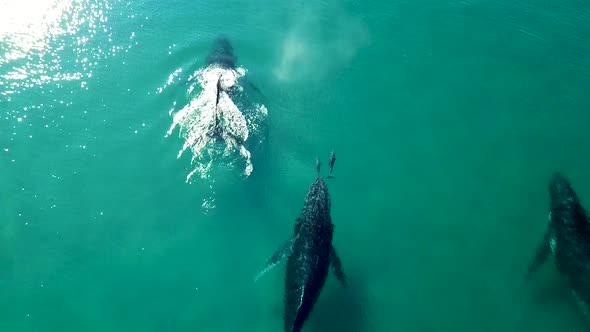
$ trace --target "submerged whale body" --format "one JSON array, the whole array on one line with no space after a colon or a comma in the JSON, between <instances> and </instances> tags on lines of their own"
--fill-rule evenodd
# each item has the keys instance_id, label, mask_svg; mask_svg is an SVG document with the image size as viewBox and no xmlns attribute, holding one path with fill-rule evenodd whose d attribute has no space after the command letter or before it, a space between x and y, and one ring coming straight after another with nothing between
<instances>
[{"instance_id":1,"label":"submerged whale body","mask_svg":"<svg viewBox=\"0 0 590 332\"><path fill-rule=\"evenodd\" d=\"M530 280L540 267L551 255L554 259L555 264L559 272L566 280L568 286L586 317L590 320L590 221L587 213L580 201L569 180L563 174L554 173L549 185L550 202L548 227L525 277Z\"/></svg>"},{"instance_id":2,"label":"submerged whale body","mask_svg":"<svg viewBox=\"0 0 590 332\"><path fill-rule=\"evenodd\" d=\"M287 257L284 296L284 332L299 332L308 318L323 288L331 266L336 277L342 284L346 286L346 279L341 262L332 243L334 228L331 217L331 200L326 181L318 175L309 188L304 203L303 208L295 223L293 236L267 260L265 266L255 278L256 281L264 274L269 271Z\"/></svg>"},{"instance_id":3,"label":"submerged whale body","mask_svg":"<svg viewBox=\"0 0 590 332\"><path fill-rule=\"evenodd\" d=\"M215 40L206 60L206 65L217 65L224 68L231 69L235 69L236 67L237 59L233 51L233 48L227 37L223 35L219 35Z\"/></svg>"}]
</instances>

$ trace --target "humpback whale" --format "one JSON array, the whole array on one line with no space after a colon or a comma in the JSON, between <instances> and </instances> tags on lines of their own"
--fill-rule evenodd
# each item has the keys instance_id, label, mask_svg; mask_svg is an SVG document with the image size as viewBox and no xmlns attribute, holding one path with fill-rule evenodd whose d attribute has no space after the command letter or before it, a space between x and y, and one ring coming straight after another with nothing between
<instances>
[{"instance_id":1,"label":"humpback whale","mask_svg":"<svg viewBox=\"0 0 590 332\"><path fill-rule=\"evenodd\" d=\"M548 218L548 227L530 265L526 274L526 279L530 280L551 255L559 272L565 279L570 290L577 301L586 317L590 320L590 224L588 216L569 180L563 174L556 172L552 177L549 185L550 203Z\"/></svg>"},{"instance_id":2,"label":"humpback whale","mask_svg":"<svg viewBox=\"0 0 590 332\"><path fill-rule=\"evenodd\" d=\"M284 296L284 332L299 332L310 314L322 290L331 266L335 277L346 287L346 279L341 262L332 243L334 228L331 218L331 200L326 181L319 175L320 165L319 160L315 162L318 175L309 188L305 198L302 211L295 222L293 236L277 250L273 254L266 262L264 267L255 278L255 282L263 275L286 258L286 270Z\"/></svg>"}]
</instances>

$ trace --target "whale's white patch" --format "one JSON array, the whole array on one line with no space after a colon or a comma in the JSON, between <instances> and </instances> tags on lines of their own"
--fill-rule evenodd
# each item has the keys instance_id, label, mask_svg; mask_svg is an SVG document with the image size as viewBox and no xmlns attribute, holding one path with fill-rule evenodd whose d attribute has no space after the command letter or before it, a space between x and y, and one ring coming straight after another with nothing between
<instances>
[{"instance_id":1,"label":"whale's white patch","mask_svg":"<svg viewBox=\"0 0 590 332\"><path fill-rule=\"evenodd\" d=\"M550 248L552 254L555 254L556 246L556 239L554 235L551 235L550 238L549 242ZM548 214L548 220L550 224L551 220L552 215L550 210Z\"/></svg>"},{"instance_id":2,"label":"whale's white patch","mask_svg":"<svg viewBox=\"0 0 590 332\"><path fill-rule=\"evenodd\" d=\"M586 318L590 320L590 309L588 303L582 300L582 299L577 293L575 290L571 290L572 293L582 311Z\"/></svg>"},{"instance_id":3,"label":"whale's white patch","mask_svg":"<svg viewBox=\"0 0 590 332\"><path fill-rule=\"evenodd\" d=\"M300 312L299 311L303 303L304 299L305 290L305 286L302 286L300 290L300 294L299 303L296 312Z\"/></svg>"}]
</instances>

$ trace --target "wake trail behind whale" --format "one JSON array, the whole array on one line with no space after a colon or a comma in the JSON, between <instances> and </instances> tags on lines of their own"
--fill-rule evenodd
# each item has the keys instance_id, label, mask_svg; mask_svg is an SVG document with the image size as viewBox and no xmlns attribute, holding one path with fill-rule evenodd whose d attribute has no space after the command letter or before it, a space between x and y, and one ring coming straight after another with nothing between
<instances>
[{"instance_id":1,"label":"wake trail behind whale","mask_svg":"<svg viewBox=\"0 0 590 332\"><path fill-rule=\"evenodd\" d=\"M169 113L172 117L172 123L165 136L168 137L178 128L179 135L183 141L183 145L177 154L177 158L183 156L187 150L191 152L191 170L185 178L188 184L195 175L208 182L213 196L202 206L207 209L214 207L214 194L213 185L216 181L212 177L213 169L219 166L229 169L239 167L241 174L247 177L252 173L254 166L251 159L251 153L246 146L252 136L256 136L259 124L263 122L267 114L266 106L259 104L252 104L236 103L233 99L235 94L241 94L244 89L239 82L246 74L246 70L240 67L235 69L224 68L213 65L195 71L187 80L189 84L187 94L188 103L176 110L176 101ZM218 80L220 81L221 90L217 104L217 88Z\"/></svg>"}]
</instances>

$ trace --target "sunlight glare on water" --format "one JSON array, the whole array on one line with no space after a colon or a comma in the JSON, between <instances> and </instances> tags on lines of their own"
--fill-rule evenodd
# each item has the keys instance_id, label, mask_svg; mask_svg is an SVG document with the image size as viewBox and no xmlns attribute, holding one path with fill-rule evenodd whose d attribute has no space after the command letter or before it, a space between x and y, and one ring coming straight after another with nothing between
<instances>
[{"instance_id":1,"label":"sunlight glare on water","mask_svg":"<svg viewBox=\"0 0 590 332\"><path fill-rule=\"evenodd\" d=\"M93 41L97 35L105 35L111 42L111 32L108 23L108 16L111 6L109 2L96 2L85 0L50 1L38 0L24 0L20 1L4 0L0 2L0 49L5 50L0 56L0 94L7 96L20 93L26 89L52 82L89 79L93 74L93 67L97 65L99 60L110 54L117 52L119 48L103 49L93 49ZM63 58L70 53L74 54L75 60L72 65L63 64ZM83 81L79 84L85 89L87 82Z\"/></svg>"},{"instance_id":2,"label":"sunlight glare on water","mask_svg":"<svg viewBox=\"0 0 590 332\"><path fill-rule=\"evenodd\" d=\"M34 50L43 54L47 51L49 40L58 35L65 33L64 28L59 24L66 12L72 9L72 1L47 1L33 0L9 1L0 2L0 38L8 44L9 48L3 60L3 62L26 57L28 53Z\"/></svg>"}]
</instances>

